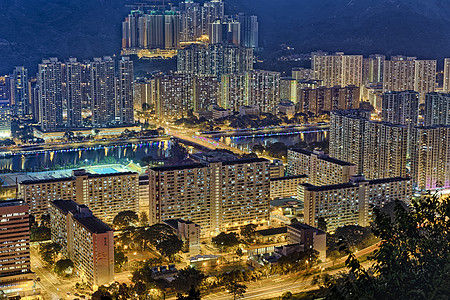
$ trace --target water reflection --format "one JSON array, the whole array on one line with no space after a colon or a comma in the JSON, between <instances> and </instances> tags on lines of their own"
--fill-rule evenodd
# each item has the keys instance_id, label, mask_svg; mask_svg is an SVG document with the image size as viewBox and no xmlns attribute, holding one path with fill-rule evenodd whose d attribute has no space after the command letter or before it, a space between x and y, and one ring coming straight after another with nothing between
<instances>
[{"instance_id":1,"label":"water reflection","mask_svg":"<svg viewBox=\"0 0 450 300\"><path fill-rule=\"evenodd\" d=\"M40 152L40 151L23 155L19 154L12 156L0 158L0 168L14 171L35 171L67 166L73 167L83 165L92 165L102 163L114 163L130 161L138 162L143 158L147 156L152 156L155 158L161 158L167 156L167 153L170 148L171 140L167 141L162 141L137 144L130 144L111 146L99 146L90 148L76 149L69 149Z\"/></svg>"},{"instance_id":2,"label":"water reflection","mask_svg":"<svg viewBox=\"0 0 450 300\"><path fill-rule=\"evenodd\" d=\"M320 142L327 142L329 139L329 131L325 130L321 130L312 132L311 131L299 133L291 134L266 134L263 136L258 136L254 137L250 136L230 137L217 137L213 139L224 143L230 146L238 148L245 151L250 151L254 145L260 144L265 146L270 143L282 142L288 146L292 146L298 143L303 142L309 143Z\"/></svg>"}]
</instances>

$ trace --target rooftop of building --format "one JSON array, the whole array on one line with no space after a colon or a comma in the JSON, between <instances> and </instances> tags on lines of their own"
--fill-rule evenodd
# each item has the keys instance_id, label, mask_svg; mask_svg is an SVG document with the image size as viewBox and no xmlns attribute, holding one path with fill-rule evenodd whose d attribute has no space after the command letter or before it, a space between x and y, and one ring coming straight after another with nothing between
<instances>
[{"instance_id":1,"label":"rooftop of building","mask_svg":"<svg viewBox=\"0 0 450 300\"><path fill-rule=\"evenodd\" d=\"M4 174L0 174L0 181L3 182L3 187L8 188L16 187L16 183L25 183L28 181L33 181L34 183L38 183L55 182L52 180L59 180L64 181L70 179L72 176L72 172L78 169L65 169L63 170L56 170L41 172L24 172ZM83 169L92 174L113 174L131 172L138 172L136 165L129 163L131 164L125 165L119 164L115 164L92 166L88 166Z\"/></svg>"},{"instance_id":2,"label":"rooftop of building","mask_svg":"<svg viewBox=\"0 0 450 300\"><path fill-rule=\"evenodd\" d=\"M287 227L279 227L277 228L273 228L261 230L256 231L254 232L262 236L269 236L283 234L287 233Z\"/></svg>"},{"instance_id":3,"label":"rooftop of building","mask_svg":"<svg viewBox=\"0 0 450 300\"><path fill-rule=\"evenodd\" d=\"M70 200L54 200L56 201L52 201L52 205L56 207L66 215L70 212L76 212L77 210L79 205L74 201Z\"/></svg>"},{"instance_id":4,"label":"rooftop of building","mask_svg":"<svg viewBox=\"0 0 450 300\"><path fill-rule=\"evenodd\" d=\"M264 158L246 158L244 159L240 159L233 161L228 161L221 163L224 165L233 165L251 163L258 163L265 162L270 163L270 161Z\"/></svg>"},{"instance_id":5,"label":"rooftop of building","mask_svg":"<svg viewBox=\"0 0 450 300\"><path fill-rule=\"evenodd\" d=\"M270 178L270 181L281 181L293 179L301 179L306 178L309 176L302 174L304 175L298 175L286 176L282 177Z\"/></svg>"},{"instance_id":6,"label":"rooftop of building","mask_svg":"<svg viewBox=\"0 0 450 300\"><path fill-rule=\"evenodd\" d=\"M304 203L300 200L296 198L292 197L288 197L286 198L281 198L275 199L270 201L270 206L275 207L296 207L300 209L304 206Z\"/></svg>"},{"instance_id":7,"label":"rooftop of building","mask_svg":"<svg viewBox=\"0 0 450 300\"><path fill-rule=\"evenodd\" d=\"M156 172L163 172L181 170L187 170L191 169L204 168L208 166L206 164L196 163L194 163L183 165L168 166L154 167L150 169Z\"/></svg>"},{"instance_id":8,"label":"rooftop of building","mask_svg":"<svg viewBox=\"0 0 450 300\"><path fill-rule=\"evenodd\" d=\"M358 176L354 176L350 182L332 185L319 186L315 186L309 183L304 183L300 185L305 187L308 191L324 191L340 189L351 188L357 187L361 183L366 183L370 185L389 183L397 182L410 181L411 179L404 177L397 177L380 179L370 180L365 180L364 177Z\"/></svg>"},{"instance_id":9,"label":"rooftop of building","mask_svg":"<svg viewBox=\"0 0 450 300\"><path fill-rule=\"evenodd\" d=\"M200 226L195 223L189 220L177 219L171 219L167 220L162 221L169 226L175 229L177 229L179 223L186 224L195 224L196 226Z\"/></svg>"},{"instance_id":10,"label":"rooftop of building","mask_svg":"<svg viewBox=\"0 0 450 300\"><path fill-rule=\"evenodd\" d=\"M343 166L354 166L354 164L337 159L330 157L322 152L311 151L299 148L293 148L288 150L291 151L310 156L314 154L315 154L321 159L332 163L335 164Z\"/></svg>"},{"instance_id":11,"label":"rooftop of building","mask_svg":"<svg viewBox=\"0 0 450 300\"><path fill-rule=\"evenodd\" d=\"M294 223L287 226L289 227L300 230L314 230L318 233L316 234L325 234L327 233L315 227L313 227L309 225L302 223Z\"/></svg>"},{"instance_id":12,"label":"rooftop of building","mask_svg":"<svg viewBox=\"0 0 450 300\"><path fill-rule=\"evenodd\" d=\"M66 215L70 213L73 213L73 218L88 230L92 233L105 233L109 231L114 231L110 227L94 216L93 217L92 213L86 205L78 205L75 201L69 200L56 200L51 203L59 209Z\"/></svg>"},{"instance_id":13,"label":"rooftop of building","mask_svg":"<svg viewBox=\"0 0 450 300\"><path fill-rule=\"evenodd\" d=\"M74 215L74 218L83 226L92 233L96 233L97 234L109 232L113 231L114 230L94 216L84 217L85 216Z\"/></svg>"},{"instance_id":14,"label":"rooftop of building","mask_svg":"<svg viewBox=\"0 0 450 300\"><path fill-rule=\"evenodd\" d=\"M216 151L201 152L190 155L190 157L191 157L201 162L220 162L236 160L238 159L236 155L230 153L225 151L216 150Z\"/></svg>"},{"instance_id":15,"label":"rooftop of building","mask_svg":"<svg viewBox=\"0 0 450 300\"><path fill-rule=\"evenodd\" d=\"M17 199L14 199L10 200L0 201L0 208L3 207L8 207L19 206L26 205L26 202L23 200Z\"/></svg>"}]
</instances>

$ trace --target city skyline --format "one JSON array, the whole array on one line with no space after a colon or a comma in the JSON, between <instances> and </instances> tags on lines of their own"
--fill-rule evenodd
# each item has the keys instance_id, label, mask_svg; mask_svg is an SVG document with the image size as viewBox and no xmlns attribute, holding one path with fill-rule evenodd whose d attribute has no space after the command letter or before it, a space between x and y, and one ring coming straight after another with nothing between
<instances>
[{"instance_id":1,"label":"city skyline","mask_svg":"<svg viewBox=\"0 0 450 300\"><path fill-rule=\"evenodd\" d=\"M19 5L22 0L10 4L0 3L5 23L19 12L34 20L36 26L22 37L43 30L32 43L43 47L23 49L23 44L7 44L23 38L14 30L5 38L0 27L0 47L8 61L8 45L14 45L18 57L6 63L1 59L0 91L0 295L7 299L136 300L161 299L191 300L208 299L299 299L304 297L330 299L418 299L447 298L449 256L450 168L450 50L445 54L445 35L422 35L436 29L430 18L445 25L440 14L450 11L450 5L429 1L425 7L418 0L324 1L322 6L311 0L276 2L264 0L178 0L168 4L165 0L60 1ZM407 17L414 15L417 36L411 34ZM426 51L419 45L434 38L433 51ZM397 45L416 42L415 53ZM55 38L51 52L43 45ZM23 20L16 28L25 28L29 23ZM83 11L76 26L73 19ZM66 29L62 37L56 31Z\"/></svg>"}]
</instances>

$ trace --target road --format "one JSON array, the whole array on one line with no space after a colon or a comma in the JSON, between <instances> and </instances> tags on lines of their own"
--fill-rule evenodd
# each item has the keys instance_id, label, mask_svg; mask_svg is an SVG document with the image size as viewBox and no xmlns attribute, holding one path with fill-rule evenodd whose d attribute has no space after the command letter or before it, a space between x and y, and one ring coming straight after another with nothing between
<instances>
[{"instance_id":1,"label":"road","mask_svg":"<svg viewBox=\"0 0 450 300\"><path fill-rule=\"evenodd\" d=\"M312 286L311 282L314 276L303 277L296 273L293 274L272 276L266 279L259 280L256 282L246 282L245 284L248 288L246 293L242 299L255 300L267 299L281 296L285 292L289 291L293 293L297 293L315 289L317 287ZM230 294L224 290L222 291L203 296L202 299L209 300L227 300L231 299ZM355 257L361 257L373 252L374 250L378 248L378 245L373 245L355 253ZM347 271L346 267L342 267L331 271L326 271L325 273L333 275L342 271ZM323 269L334 265L330 262L320 264L315 267L317 269ZM337 264L342 264L347 258L346 256L334 262ZM363 264L365 268L370 265L370 261ZM172 300L176 298L168 298Z\"/></svg>"},{"instance_id":2,"label":"road","mask_svg":"<svg viewBox=\"0 0 450 300\"><path fill-rule=\"evenodd\" d=\"M247 154L247 152L241 150L227 145L223 143L214 140L203 136L198 136L193 132L183 132L174 128L166 127L167 134L179 139L213 150L218 149L226 149L238 154Z\"/></svg>"},{"instance_id":3,"label":"road","mask_svg":"<svg viewBox=\"0 0 450 300\"><path fill-rule=\"evenodd\" d=\"M67 293L69 292L72 294L71 288L75 282L67 281L62 281L51 272L46 265L41 259L35 246L31 246L31 263L32 271L36 273L37 277L41 279L38 283L41 289L44 299L48 299L57 300L61 298L66 299L70 298Z\"/></svg>"}]
</instances>

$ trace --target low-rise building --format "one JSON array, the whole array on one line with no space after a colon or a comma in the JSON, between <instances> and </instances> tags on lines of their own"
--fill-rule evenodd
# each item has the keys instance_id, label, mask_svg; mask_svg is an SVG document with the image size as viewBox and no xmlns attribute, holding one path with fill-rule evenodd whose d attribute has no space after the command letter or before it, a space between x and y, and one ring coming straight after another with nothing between
<instances>
[{"instance_id":1,"label":"low-rise building","mask_svg":"<svg viewBox=\"0 0 450 300\"><path fill-rule=\"evenodd\" d=\"M319 260L324 262L326 259L326 232L314 227L301 223L295 223L287 226L287 238L289 244L299 244L304 245L304 250L313 249L319 253Z\"/></svg>"},{"instance_id":2,"label":"low-rise building","mask_svg":"<svg viewBox=\"0 0 450 300\"><path fill-rule=\"evenodd\" d=\"M137 212L139 211L139 184L138 173L130 172L107 174L93 174L81 169L72 171L72 176L68 177L37 180L26 180L19 183L19 195L30 205L30 212L39 220L44 214L48 214L51 201L56 200L74 200L79 204L85 204L101 219L106 222L112 223L115 216L121 211L130 210Z\"/></svg>"},{"instance_id":3,"label":"low-rise building","mask_svg":"<svg viewBox=\"0 0 450 300\"><path fill-rule=\"evenodd\" d=\"M259 115L260 113L260 109L258 105L247 106L247 105L245 106L240 106L239 109L239 114L240 116L251 115Z\"/></svg>"},{"instance_id":4,"label":"low-rise building","mask_svg":"<svg viewBox=\"0 0 450 300\"><path fill-rule=\"evenodd\" d=\"M70 200L56 200L51 203L50 214L51 233L52 241L62 246L62 255L67 258L73 261L76 273L81 279L86 281L91 288L95 290L100 286L105 284L109 284L114 281L114 234L112 229L93 215L91 210L85 205L79 205L75 202Z\"/></svg>"},{"instance_id":5,"label":"low-rise building","mask_svg":"<svg viewBox=\"0 0 450 300\"><path fill-rule=\"evenodd\" d=\"M304 220L306 224L313 226L317 226L318 218L323 217L327 223L327 229L332 232L337 228L347 225L355 225L368 226L372 218L372 209L374 206L381 207L390 202L398 200L410 205L412 194L412 184L410 179L401 177L372 180L365 180L363 176L352 178L351 182L334 185L320 186L315 186L308 183L299 185L298 192L298 199L304 202Z\"/></svg>"},{"instance_id":6,"label":"low-rise building","mask_svg":"<svg viewBox=\"0 0 450 300\"><path fill-rule=\"evenodd\" d=\"M288 176L275 178L270 178L270 195L271 199L284 198L293 197L297 195L297 188L299 184L307 182L308 178L306 175L296 175L292 176Z\"/></svg>"},{"instance_id":7,"label":"low-rise building","mask_svg":"<svg viewBox=\"0 0 450 300\"><path fill-rule=\"evenodd\" d=\"M332 158L327 155L322 151L315 150L314 152L298 148L288 150L288 175L308 175L308 183L319 186L322 185L328 185L348 182L352 176L356 175L356 165L347 162Z\"/></svg>"},{"instance_id":8,"label":"low-rise building","mask_svg":"<svg viewBox=\"0 0 450 300\"><path fill-rule=\"evenodd\" d=\"M178 237L184 242L185 248L190 255L197 255L201 253L200 244L200 239L201 233L200 226L190 221L186 221L181 219L170 219L163 222L172 228L173 228Z\"/></svg>"},{"instance_id":9,"label":"low-rise building","mask_svg":"<svg viewBox=\"0 0 450 300\"><path fill-rule=\"evenodd\" d=\"M224 118L229 116L232 115L232 112L229 110L216 106L214 106L212 110L212 117L214 120Z\"/></svg>"}]
</instances>

